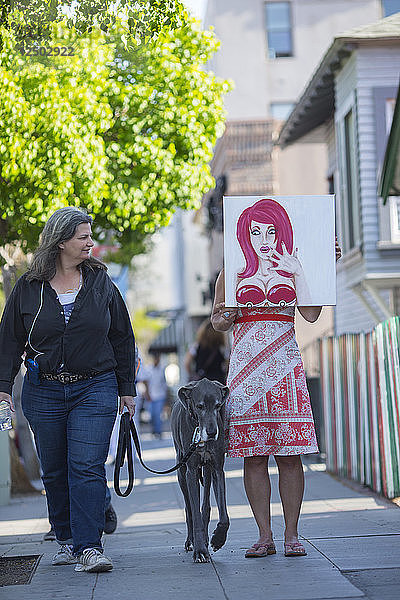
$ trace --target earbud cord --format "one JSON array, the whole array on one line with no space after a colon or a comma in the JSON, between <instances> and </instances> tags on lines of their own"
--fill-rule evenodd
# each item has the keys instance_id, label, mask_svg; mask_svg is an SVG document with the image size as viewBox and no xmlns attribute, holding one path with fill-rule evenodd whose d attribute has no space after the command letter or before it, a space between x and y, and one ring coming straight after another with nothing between
<instances>
[{"instance_id":1,"label":"earbud cord","mask_svg":"<svg viewBox=\"0 0 400 600\"><path fill-rule=\"evenodd\" d=\"M28 344L34 352L38 352L37 353L34 358L36 362L36 358L40 355L41 355L45 354L41 352L34 348L31 342L31 335L37 319L42 308L43 304L44 281L42 281L40 297L40 303L39 308L35 316L30 329L28 336Z\"/></svg>"}]
</instances>

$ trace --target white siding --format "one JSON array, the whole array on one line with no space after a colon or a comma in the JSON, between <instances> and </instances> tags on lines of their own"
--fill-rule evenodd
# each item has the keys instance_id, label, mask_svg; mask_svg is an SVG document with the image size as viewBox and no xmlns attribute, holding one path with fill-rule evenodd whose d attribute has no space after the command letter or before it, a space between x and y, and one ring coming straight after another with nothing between
<instances>
[{"instance_id":1,"label":"white siding","mask_svg":"<svg viewBox=\"0 0 400 600\"><path fill-rule=\"evenodd\" d=\"M335 311L335 335L340 335L346 333L358 333L363 331L368 332L374 327L376 323L361 301L348 285L346 271L343 270L338 272L337 281L337 303Z\"/></svg>"},{"instance_id":2,"label":"white siding","mask_svg":"<svg viewBox=\"0 0 400 600\"><path fill-rule=\"evenodd\" d=\"M371 272L378 273L395 272L400 271L400 250L382 251L377 248L379 237L379 222L377 188L377 150L374 89L397 86L400 68L400 47L363 47L356 49L336 77L336 113L340 112L352 93L356 97L358 170L361 217L361 252L358 259L352 261L344 259L338 274L338 299L335 314L335 333L370 331L375 324L373 318L353 290L353 286ZM364 296L378 315L384 317L369 295ZM388 304L390 295L388 291L381 290L381 296ZM332 144L332 135L327 142Z\"/></svg>"}]
</instances>

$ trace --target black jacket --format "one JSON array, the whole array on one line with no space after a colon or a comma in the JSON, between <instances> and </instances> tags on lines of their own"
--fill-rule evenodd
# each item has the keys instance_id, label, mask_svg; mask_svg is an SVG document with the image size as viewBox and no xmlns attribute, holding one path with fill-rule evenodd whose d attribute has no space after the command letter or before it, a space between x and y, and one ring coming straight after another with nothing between
<instances>
[{"instance_id":1,"label":"black jacket","mask_svg":"<svg viewBox=\"0 0 400 600\"><path fill-rule=\"evenodd\" d=\"M28 335L40 305L42 281L27 281L26 274L19 278L6 304L0 325L0 391L11 394L13 382L22 362L22 354L26 351L26 358L34 358L40 350L41 354L36 358L41 373L56 373L59 366L63 363L63 371L74 373L93 373L115 370L118 383L119 395L136 395L134 380L135 376L135 341L127 308L117 288L103 269L83 267L83 285L77 296L73 311L66 326L62 308L57 298L56 292L47 281L43 284L43 305L38 315L30 337L31 347L28 343Z\"/></svg>"}]
</instances>

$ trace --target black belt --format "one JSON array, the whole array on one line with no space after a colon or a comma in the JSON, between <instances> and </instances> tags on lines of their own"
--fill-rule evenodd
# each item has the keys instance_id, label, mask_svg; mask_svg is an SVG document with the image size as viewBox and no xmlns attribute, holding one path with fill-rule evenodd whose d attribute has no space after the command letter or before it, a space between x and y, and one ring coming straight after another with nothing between
<instances>
[{"instance_id":1,"label":"black belt","mask_svg":"<svg viewBox=\"0 0 400 600\"><path fill-rule=\"evenodd\" d=\"M83 380L89 379L93 377L96 373L81 374L77 374L66 372L62 372L57 374L52 374L40 373L40 377L45 380L52 381L56 381L60 382L64 384L69 383L74 383Z\"/></svg>"}]
</instances>

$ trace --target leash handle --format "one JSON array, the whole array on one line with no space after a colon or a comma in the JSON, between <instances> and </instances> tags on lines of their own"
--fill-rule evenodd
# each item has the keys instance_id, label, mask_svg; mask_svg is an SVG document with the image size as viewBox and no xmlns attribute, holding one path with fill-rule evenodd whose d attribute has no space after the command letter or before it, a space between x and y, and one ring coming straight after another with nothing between
<instances>
[{"instance_id":1,"label":"leash handle","mask_svg":"<svg viewBox=\"0 0 400 600\"><path fill-rule=\"evenodd\" d=\"M117 495L123 497L127 497L133 489L134 481L134 471L132 449L129 425L129 413L123 413L121 417L117 450L114 468L114 489ZM119 484L120 475L120 471L124 463L125 455L127 455L128 465L128 484L125 491L121 492Z\"/></svg>"},{"instance_id":2,"label":"leash handle","mask_svg":"<svg viewBox=\"0 0 400 600\"><path fill-rule=\"evenodd\" d=\"M181 460L176 465L169 469L160 471L149 468L142 459L140 443L138 435L134 421L130 417L129 413L127 412L122 414L121 418L119 434L117 451L114 468L114 489L117 495L123 497L127 497L133 489L134 480L133 454L132 449L131 436L132 436L136 452L139 460L144 469L152 473L159 474L167 474L175 471L185 464L197 448L198 442L193 441L188 450ZM128 461L128 485L125 491L121 492L119 484L120 471L124 463L125 453Z\"/></svg>"}]
</instances>

